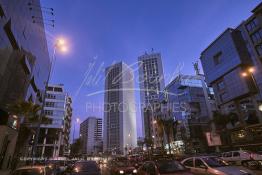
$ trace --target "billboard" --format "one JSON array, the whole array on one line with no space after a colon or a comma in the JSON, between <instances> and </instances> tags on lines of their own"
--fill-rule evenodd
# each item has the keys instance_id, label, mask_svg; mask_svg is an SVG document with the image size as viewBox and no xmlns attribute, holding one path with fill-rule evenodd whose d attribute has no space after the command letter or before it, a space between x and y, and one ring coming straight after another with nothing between
<instances>
[{"instance_id":1,"label":"billboard","mask_svg":"<svg viewBox=\"0 0 262 175\"><path fill-rule=\"evenodd\" d=\"M218 146L222 145L220 137L220 135L216 133L207 132L205 133L208 145L209 146Z\"/></svg>"}]
</instances>

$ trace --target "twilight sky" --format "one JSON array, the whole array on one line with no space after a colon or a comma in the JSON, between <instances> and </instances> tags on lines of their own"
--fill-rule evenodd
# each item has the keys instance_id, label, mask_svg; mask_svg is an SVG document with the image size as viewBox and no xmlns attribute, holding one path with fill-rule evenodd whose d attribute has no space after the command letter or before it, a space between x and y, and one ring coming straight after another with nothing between
<instances>
[{"instance_id":1,"label":"twilight sky","mask_svg":"<svg viewBox=\"0 0 262 175\"><path fill-rule=\"evenodd\" d=\"M47 26L46 28L48 43L51 47L52 40L57 37L61 36L65 37L70 44L70 48L67 54L57 54L57 58L55 64L51 83L62 83L68 92L73 98L73 117L74 121L78 116L82 121L89 116L103 117L103 113L101 108L103 105L103 93L89 96L95 92L104 90L104 68L115 62L123 61L128 64L132 64L136 62L138 57L146 51L150 52L153 47L155 52L161 52L166 85L170 80L171 75L178 72L177 67L181 65L181 73L190 74L194 74L192 62L197 60L200 56L201 51L207 47L214 39L228 27L235 27L243 20L251 15L251 11L261 0L153 0L41 0L42 6L54 8L55 18L55 28ZM137 113L137 126L138 136L141 135L141 127L140 110ZM137 91L136 96L137 106L139 106L140 97ZM79 134L79 125L76 125L75 139ZM46 20L51 17L45 15ZM138 89L138 82L134 84ZM135 71L136 77L139 71Z\"/></svg>"}]
</instances>

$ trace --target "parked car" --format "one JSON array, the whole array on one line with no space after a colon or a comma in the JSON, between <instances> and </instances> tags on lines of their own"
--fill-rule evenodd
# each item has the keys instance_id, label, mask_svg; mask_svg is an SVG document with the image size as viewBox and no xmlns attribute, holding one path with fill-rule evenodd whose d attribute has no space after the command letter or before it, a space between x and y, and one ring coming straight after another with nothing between
<instances>
[{"instance_id":1,"label":"parked car","mask_svg":"<svg viewBox=\"0 0 262 175\"><path fill-rule=\"evenodd\" d=\"M213 175L255 175L253 172L241 166L233 166L228 163L222 159L218 157L210 156L202 156L200 157L191 157L183 160L182 163L185 166L190 169L191 172L195 174L208 175L212 174Z\"/></svg>"},{"instance_id":2,"label":"parked car","mask_svg":"<svg viewBox=\"0 0 262 175\"><path fill-rule=\"evenodd\" d=\"M72 172L71 171L70 175L101 175L101 171L98 164L94 161L79 161L74 164Z\"/></svg>"},{"instance_id":3,"label":"parked car","mask_svg":"<svg viewBox=\"0 0 262 175\"><path fill-rule=\"evenodd\" d=\"M25 167L21 167L15 170L10 174L12 175L55 175L55 172L48 166L23 166Z\"/></svg>"},{"instance_id":4,"label":"parked car","mask_svg":"<svg viewBox=\"0 0 262 175\"><path fill-rule=\"evenodd\" d=\"M119 160L112 160L108 163L108 167L107 167L112 175L123 174L137 174L137 170L128 160L122 159L121 161Z\"/></svg>"},{"instance_id":5,"label":"parked car","mask_svg":"<svg viewBox=\"0 0 262 175\"><path fill-rule=\"evenodd\" d=\"M233 151L222 153L221 158L226 161L230 163L238 165L242 165L249 168L254 169L260 168L259 167L259 161L261 161L262 159L262 155L249 151L244 150L241 150L237 151Z\"/></svg>"},{"instance_id":6,"label":"parked car","mask_svg":"<svg viewBox=\"0 0 262 175\"><path fill-rule=\"evenodd\" d=\"M138 170L138 175L168 175L192 175L192 173L190 173L189 169L188 169L179 162L175 160L159 160L157 161L148 161L143 164Z\"/></svg>"}]
</instances>

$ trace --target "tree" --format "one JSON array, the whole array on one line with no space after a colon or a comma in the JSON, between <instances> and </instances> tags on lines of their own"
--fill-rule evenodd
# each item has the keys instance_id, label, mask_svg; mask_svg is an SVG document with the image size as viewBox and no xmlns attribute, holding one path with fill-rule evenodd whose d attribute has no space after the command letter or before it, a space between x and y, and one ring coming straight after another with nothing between
<instances>
[{"instance_id":1,"label":"tree","mask_svg":"<svg viewBox=\"0 0 262 175\"><path fill-rule=\"evenodd\" d=\"M29 143L30 138L32 138L32 135L35 134L35 131L32 126L33 126L39 122L41 122L43 124L49 124L53 121L51 119L46 117L47 116L42 116L42 120L40 121L39 121L40 117L41 113L40 115L41 106L30 101L28 102L21 100L18 101L12 104L9 104L6 106L9 113L9 114L13 115L17 115L19 118L19 129L17 141L15 150L14 155L14 159L18 159L19 157L17 156L22 155L23 155L24 151L24 147ZM13 167L15 166L17 165L13 165Z\"/></svg>"},{"instance_id":2,"label":"tree","mask_svg":"<svg viewBox=\"0 0 262 175\"><path fill-rule=\"evenodd\" d=\"M213 113L213 122L215 123L216 127L216 129L221 129L219 130L221 137L221 139L223 143L224 144L232 146L231 137L231 133L229 129L227 128L227 124L230 123L233 127L239 121L238 118L237 114L232 112L228 114L223 114L217 111Z\"/></svg>"},{"instance_id":3,"label":"tree","mask_svg":"<svg viewBox=\"0 0 262 175\"><path fill-rule=\"evenodd\" d=\"M161 128L159 129L163 131L163 136L165 132L167 140L167 141L169 153L171 154L171 135L172 133L175 141L175 137L177 132L177 127L179 123L178 120L174 120L173 118L163 119L164 118L159 118L157 119L158 127Z\"/></svg>"},{"instance_id":4,"label":"tree","mask_svg":"<svg viewBox=\"0 0 262 175\"><path fill-rule=\"evenodd\" d=\"M164 146L164 124L162 120L164 119L158 118L157 117L156 121L158 129L159 133L158 131L159 136L161 139L161 146L163 150L165 149Z\"/></svg>"},{"instance_id":5,"label":"tree","mask_svg":"<svg viewBox=\"0 0 262 175\"><path fill-rule=\"evenodd\" d=\"M144 138L144 142L146 146L148 154L149 159L151 159L151 152L150 151L151 149L152 151L153 142L152 138L148 137L150 138L145 137L147 138ZM150 150L148 149L150 148Z\"/></svg>"},{"instance_id":6,"label":"tree","mask_svg":"<svg viewBox=\"0 0 262 175\"><path fill-rule=\"evenodd\" d=\"M81 138L80 138L76 139L76 140L71 146L70 156L72 157L76 157L80 155L81 154L82 144Z\"/></svg>"}]
</instances>

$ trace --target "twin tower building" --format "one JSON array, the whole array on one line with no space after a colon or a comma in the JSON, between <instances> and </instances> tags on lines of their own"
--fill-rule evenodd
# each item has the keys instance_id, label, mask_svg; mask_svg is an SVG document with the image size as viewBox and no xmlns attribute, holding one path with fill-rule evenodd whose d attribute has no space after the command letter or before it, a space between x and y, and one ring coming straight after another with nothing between
<instances>
[{"instance_id":1,"label":"twin tower building","mask_svg":"<svg viewBox=\"0 0 262 175\"><path fill-rule=\"evenodd\" d=\"M117 63L106 68L105 75L106 76L105 81L104 106L104 115L103 146L104 152L119 154L125 154L137 145L137 138L136 115L141 108L141 115L142 121L137 121L142 124L142 135L145 136L147 132L151 127L151 123L144 115L144 109L152 102L158 98L161 91L164 87L163 71L162 67L161 56L159 53L154 53L148 54L146 53L138 58L138 64L131 64L135 66L128 65L122 62ZM135 100L135 91L140 91L140 104L137 104ZM134 77L134 71L138 66L139 77ZM135 82L138 81L140 87L139 89L135 88Z\"/></svg>"}]
</instances>

